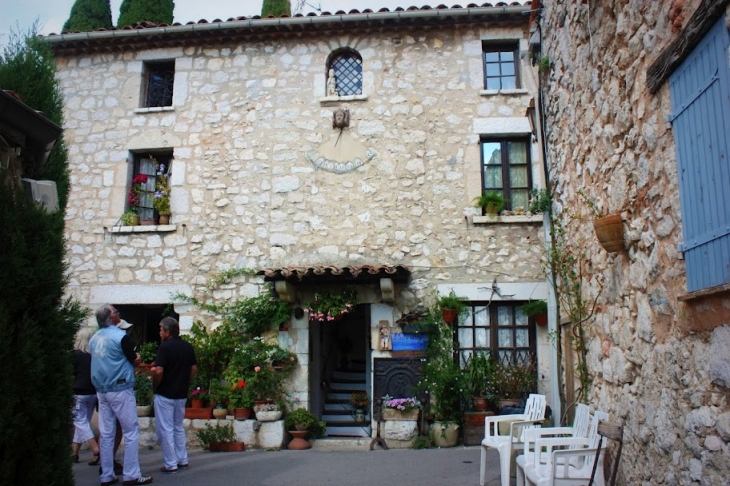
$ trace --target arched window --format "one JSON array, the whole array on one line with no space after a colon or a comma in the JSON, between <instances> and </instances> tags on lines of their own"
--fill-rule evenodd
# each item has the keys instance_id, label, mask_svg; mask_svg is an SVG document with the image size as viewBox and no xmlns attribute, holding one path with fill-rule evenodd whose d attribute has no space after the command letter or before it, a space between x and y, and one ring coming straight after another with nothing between
<instances>
[{"instance_id":1,"label":"arched window","mask_svg":"<svg viewBox=\"0 0 730 486\"><path fill-rule=\"evenodd\" d=\"M337 96L362 95L362 59L358 53L349 49L332 52L328 68L327 91L327 96Z\"/></svg>"}]
</instances>

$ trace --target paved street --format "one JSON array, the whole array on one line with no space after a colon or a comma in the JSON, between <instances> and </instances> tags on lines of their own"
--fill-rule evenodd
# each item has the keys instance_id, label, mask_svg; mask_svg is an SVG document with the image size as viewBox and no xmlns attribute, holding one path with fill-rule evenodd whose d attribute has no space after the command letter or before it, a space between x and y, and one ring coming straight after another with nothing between
<instances>
[{"instance_id":1,"label":"paved street","mask_svg":"<svg viewBox=\"0 0 730 486\"><path fill-rule=\"evenodd\" d=\"M162 464L160 450L140 451L140 461L143 474L154 476L154 484L169 485L221 486L226 485L279 486L293 485L302 486L335 486L397 485L442 486L478 486L480 447L457 447L448 449L351 451L341 452L316 450L296 451L248 451L240 453L213 453L195 450L190 452L190 468L173 475L166 475L158 471ZM91 457L89 451L82 451L82 462L73 466L77 486L99 485L98 467L91 467L86 464ZM499 461L496 451L489 451L487 485L499 486ZM118 460L123 456L120 450Z\"/></svg>"}]
</instances>

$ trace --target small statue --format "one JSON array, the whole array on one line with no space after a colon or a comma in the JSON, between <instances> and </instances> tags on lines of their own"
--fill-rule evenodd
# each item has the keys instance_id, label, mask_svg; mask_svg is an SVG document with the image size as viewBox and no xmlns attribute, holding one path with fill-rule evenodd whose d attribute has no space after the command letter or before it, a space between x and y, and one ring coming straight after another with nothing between
<instances>
[{"instance_id":1,"label":"small statue","mask_svg":"<svg viewBox=\"0 0 730 486\"><path fill-rule=\"evenodd\" d=\"M392 350L392 343L391 339L390 326L388 320L381 320L379 323L379 350Z\"/></svg>"},{"instance_id":2,"label":"small statue","mask_svg":"<svg viewBox=\"0 0 730 486\"><path fill-rule=\"evenodd\" d=\"M328 73L327 86L327 96L338 96L336 85L336 78L334 73L334 69L329 69Z\"/></svg>"},{"instance_id":3,"label":"small statue","mask_svg":"<svg viewBox=\"0 0 730 486\"><path fill-rule=\"evenodd\" d=\"M333 128L337 128L342 129L349 126L350 120L350 113L348 109L338 108L333 113Z\"/></svg>"}]
</instances>

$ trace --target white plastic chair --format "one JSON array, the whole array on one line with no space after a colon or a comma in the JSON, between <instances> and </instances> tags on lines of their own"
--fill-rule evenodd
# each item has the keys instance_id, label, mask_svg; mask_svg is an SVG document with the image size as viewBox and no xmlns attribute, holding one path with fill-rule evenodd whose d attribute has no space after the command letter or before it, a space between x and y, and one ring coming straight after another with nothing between
<instances>
[{"instance_id":1,"label":"white plastic chair","mask_svg":"<svg viewBox=\"0 0 730 486\"><path fill-rule=\"evenodd\" d=\"M487 448L494 448L499 452L500 460L501 486L509 486L510 480L510 466L512 450L522 448L523 433L526 428L539 427L544 418L546 405L545 395L531 394L526 401L525 410L523 414L502 415L485 418L485 436L481 443L480 482L480 486L484 486L485 482ZM500 434L499 427L500 423L510 423L509 434L505 435Z\"/></svg>"},{"instance_id":2,"label":"white plastic chair","mask_svg":"<svg viewBox=\"0 0 730 486\"><path fill-rule=\"evenodd\" d=\"M524 486L524 477L520 475L520 471L525 465L534 461L533 455L536 453L535 445L535 441L540 438L553 437L569 437L586 438L588 434L589 423L590 419L590 408L587 404L578 403L576 407L572 426L558 427L544 427L525 430L523 444L523 453L516 458L517 470L517 486ZM546 463L547 459L544 455L540 460L541 463ZM571 446L574 448L578 446Z\"/></svg>"},{"instance_id":3,"label":"white plastic chair","mask_svg":"<svg viewBox=\"0 0 730 486\"><path fill-rule=\"evenodd\" d=\"M597 411L593 414L590 424L587 437L568 437L534 438L534 451L544 451L539 454L535 453L531 454L532 462L528 461L524 464L517 463L517 478L518 484L546 486L585 485L589 483L594 464L595 454L601 454L604 448L602 438L597 431L599 421L608 420L608 416L605 412ZM597 463L597 471L595 476L594 485L603 486L603 474L602 461L599 456Z\"/></svg>"}]
</instances>

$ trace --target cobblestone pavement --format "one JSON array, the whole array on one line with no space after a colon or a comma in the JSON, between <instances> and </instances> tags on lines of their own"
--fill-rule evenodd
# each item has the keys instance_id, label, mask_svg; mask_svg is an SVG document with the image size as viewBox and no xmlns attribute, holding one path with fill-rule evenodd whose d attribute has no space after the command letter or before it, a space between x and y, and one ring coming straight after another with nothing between
<instances>
[{"instance_id":1,"label":"cobblestone pavement","mask_svg":"<svg viewBox=\"0 0 730 486\"><path fill-rule=\"evenodd\" d=\"M162 465L161 450L140 450L140 462L143 475L154 476L154 484L167 485L223 486L234 485L257 486L326 486L405 485L432 486L478 486L480 447L456 447L444 449L409 450L339 451L308 450L304 451L251 451L227 453L213 453L195 450L190 452L190 468L171 475L158 471ZM91 458L90 451L81 451L81 463L74 465L74 473L77 486L99 485L98 468L86 465ZM496 451L488 451L487 486L499 486L499 460ZM121 449L116 457L121 460L123 453Z\"/></svg>"}]
</instances>

